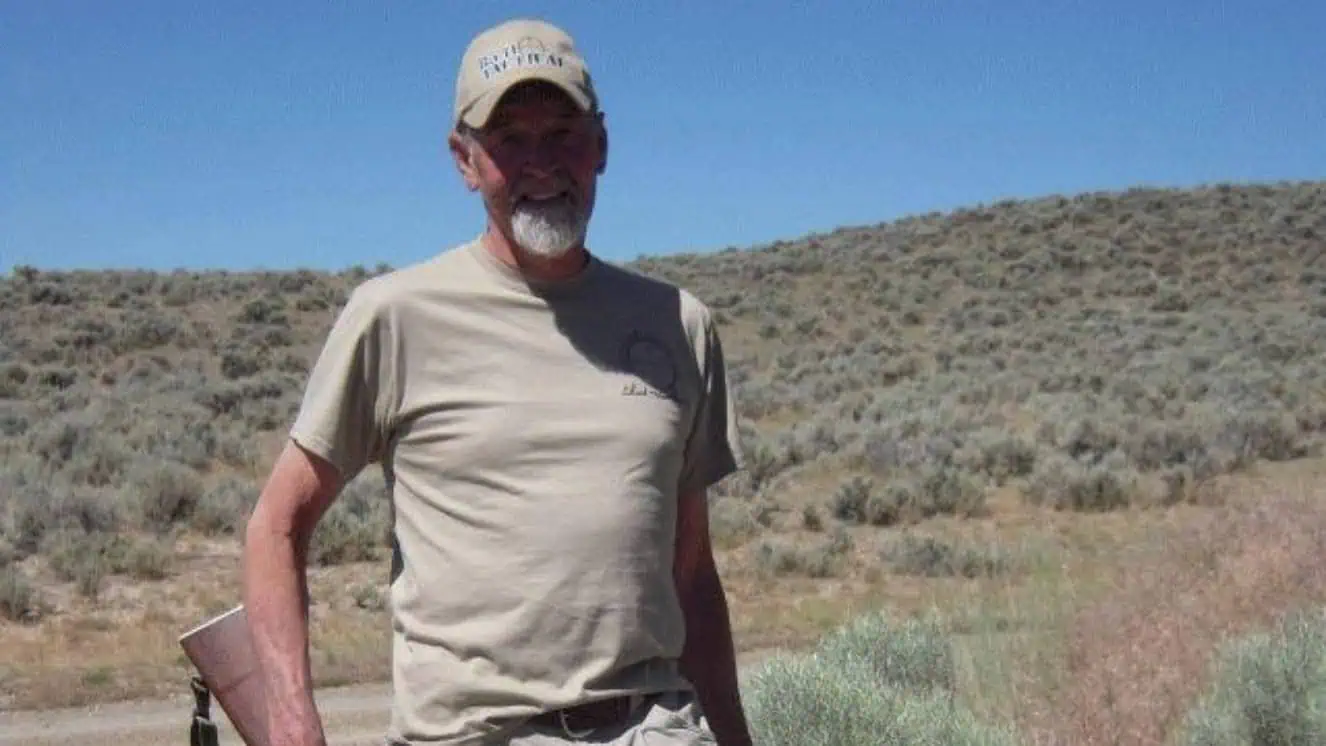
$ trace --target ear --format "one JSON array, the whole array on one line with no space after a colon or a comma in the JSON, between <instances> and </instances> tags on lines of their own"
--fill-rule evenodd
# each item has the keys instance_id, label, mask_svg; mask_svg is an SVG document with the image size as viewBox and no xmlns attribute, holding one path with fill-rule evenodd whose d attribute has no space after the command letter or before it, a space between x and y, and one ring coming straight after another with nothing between
<instances>
[{"instance_id":1,"label":"ear","mask_svg":"<svg viewBox=\"0 0 1326 746\"><path fill-rule=\"evenodd\" d=\"M607 127L603 124L604 115L601 111L599 114L599 138L600 160L597 169L597 174L603 174L606 169L609 146Z\"/></svg>"},{"instance_id":2,"label":"ear","mask_svg":"<svg viewBox=\"0 0 1326 746\"><path fill-rule=\"evenodd\" d=\"M456 167L469 191L477 191L479 187L479 182L470 149L470 143L453 129L449 134L447 140L449 149Z\"/></svg>"}]
</instances>

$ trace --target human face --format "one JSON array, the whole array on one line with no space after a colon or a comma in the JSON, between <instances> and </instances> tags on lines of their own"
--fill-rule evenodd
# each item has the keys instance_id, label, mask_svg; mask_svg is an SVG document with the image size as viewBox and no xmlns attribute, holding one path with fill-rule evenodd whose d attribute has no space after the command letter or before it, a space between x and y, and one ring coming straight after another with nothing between
<instances>
[{"instance_id":1,"label":"human face","mask_svg":"<svg viewBox=\"0 0 1326 746\"><path fill-rule=\"evenodd\" d=\"M474 147L467 150L468 169L462 166L471 187L482 194L491 221L511 243L527 254L546 259L556 259L583 245L595 197L596 179L604 161L606 140L599 117L581 112L568 97L549 84L530 84L513 89L501 102L482 130L474 133Z\"/></svg>"}]
</instances>

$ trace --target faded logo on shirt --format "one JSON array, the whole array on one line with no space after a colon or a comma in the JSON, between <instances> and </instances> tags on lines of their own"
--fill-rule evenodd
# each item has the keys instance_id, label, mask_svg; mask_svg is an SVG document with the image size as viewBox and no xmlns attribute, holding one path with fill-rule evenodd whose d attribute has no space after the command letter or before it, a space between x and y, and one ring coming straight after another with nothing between
<instances>
[{"instance_id":1,"label":"faded logo on shirt","mask_svg":"<svg viewBox=\"0 0 1326 746\"><path fill-rule=\"evenodd\" d=\"M671 352L663 342L643 332L635 331L628 336L621 347L621 362L623 369L636 378L625 383L621 393L627 396L650 396L673 400L677 399L677 370Z\"/></svg>"}]
</instances>

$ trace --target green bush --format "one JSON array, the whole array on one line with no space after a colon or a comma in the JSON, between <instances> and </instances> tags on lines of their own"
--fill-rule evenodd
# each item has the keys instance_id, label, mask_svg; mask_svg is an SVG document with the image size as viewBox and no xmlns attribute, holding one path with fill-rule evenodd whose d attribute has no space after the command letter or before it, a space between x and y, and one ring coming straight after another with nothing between
<instances>
[{"instance_id":1,"label":"green bush","mask_svg":"<svg viewBox=\"0 0 1326 746\"><path fill-rule=\"evenodd\" d=\"M813 578L827 578L840 576L845 567L855 543L851 536L841 525L809 545L779 537L771 537L759 540L752 548L758 570L768 576L800 575Z\"/></svg>"},{"instance_id":2,"label":"green bush","mask_svg":"<svg viewBox=\"0 0 1326 746\"><path fill-rule=\"evenodd\" d=\"M318 567L374 560L381 549L389 545L392 526L390 499L385 484L375 471L364 471L348 484L320 521L312 540L310 562Z\"/></svg>"},{"instance_id":3,"label":"green bush","mask_svg":"<svg viewBox=\"0 0 1326 746\"><path fill-rule=\"evenodd\" d=\"M27 580L15 565L2 565L0 569L0 618L12 621L26 621L34 619L41 614L40 601L36 588Z\"/></svg>"},{"instance_id":4,"label":"green bush","mask_svg":"<svg viewBox=\"0 0 1326 746\"><path fill-rule=\"evenodd\" d=\"M1306 746L1326 743L1326 616L1318 612L1292 615L1273 631L1250 635L1226 646L1217 659L1214 684L1188 715L1180 745L1185 746Z\"/></svg>"},{"instance_id":5,"label":"green bush","mask_svg":"<svg viewBox=\"0 0 1326 746\"><path fill-rule=\"evenodd\" d=\"M996 546L983 546L959 544L931 536L919 536L905 534L883 547L879 556L898 574L928 577L957 577L968 578L991 577L1003 574L1013 569L1014 562L1006 551Z\"/></svg>"},{"instance_id":6,"label":"green bush","mask_svg":"<svg viewBox=\"0 0 1326 746\"><path fill-rule=\"evenodd\" d=\"M43 536L41 553L48 558L52 569L61 580L74 583L81 594L90 598L97 598L105 579L113 575L123 575L139 580L161 580L170 576L170 566L173 548L170 540L155 536L141 536L103 531L87 532L69 529L59 529Z\"/></svg>"},{"instance_id":7,"label":"green bush","mask_svg":"<svg viewBox=\"0 0 1326 746\"><path fill-rule=\"evenodd\" d=\"M161 461L151 462L144 460L132 466L126 488L129 501L136 513L139 527L162 534L169 533L177 524L188 523L192 518L200 499L205 491L204 481L197 472L182 464L171 461Z\"/></svg>"},{"instance_id":8,"label":"green bush","mask_svg":"<svg viewBox=\"0 0 1326 746\"><path fill-rule=\"evenodd\" d=\"M1105 512L1127 508L1134 502L1141 477L1120 451L1113 451L1099 464L1088 464L1058 453L1040 463L1031 478L1025 494L1034 504L1045 505L1057 510L1085 512Z\"/></svg>"},{"instance_id":9,"label":"green bush","mask_svg":"<svg viewBox=\"0 0 1326 746\"><path fill-rule=\"evenodd\" d=\"M955 700L956 668L949 642L936 626L926 621L909 621L893 626L880 615L868 615L828 635L808 654L776 657L753 670L744 685L743 697L755 741L760 746L914 746L937 744L953 746L1012 746L1018 742L1011 731L981 722Z\"/></svg>"},{"instance_id":10,"label":"green bush","mask_svg":"<svg viewBox=\"0 0 1326 746\"><path fill-rule=\"evenodd\" d=\"M242 534L246 519L261 491L262 484L235 476L229 476L220 480L213 486L201 493L192 513L191 522L194 529L213 536Z\"/></svg>"}]
</instances>

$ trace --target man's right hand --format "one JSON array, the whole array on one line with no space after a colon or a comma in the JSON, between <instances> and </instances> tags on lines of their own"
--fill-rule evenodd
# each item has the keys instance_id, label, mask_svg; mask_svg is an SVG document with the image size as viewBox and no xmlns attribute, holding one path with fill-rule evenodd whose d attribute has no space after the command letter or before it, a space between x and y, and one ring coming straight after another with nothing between
<instances>
[{"instance_id":1,"label":"man's right hand","mask_svg":"<svg viewBox=\"0 0 1326 746\"><path fill-rule=\"evenodd\" d=\"M307 562L309 544L318 522L340 490L343 481L333 466L291 441L279 455L247 526L242 558L244 603L252 641L267 691L269 746L324 746L325 739L314 701L309 650Z\"/></svg>"}]
</instances>

